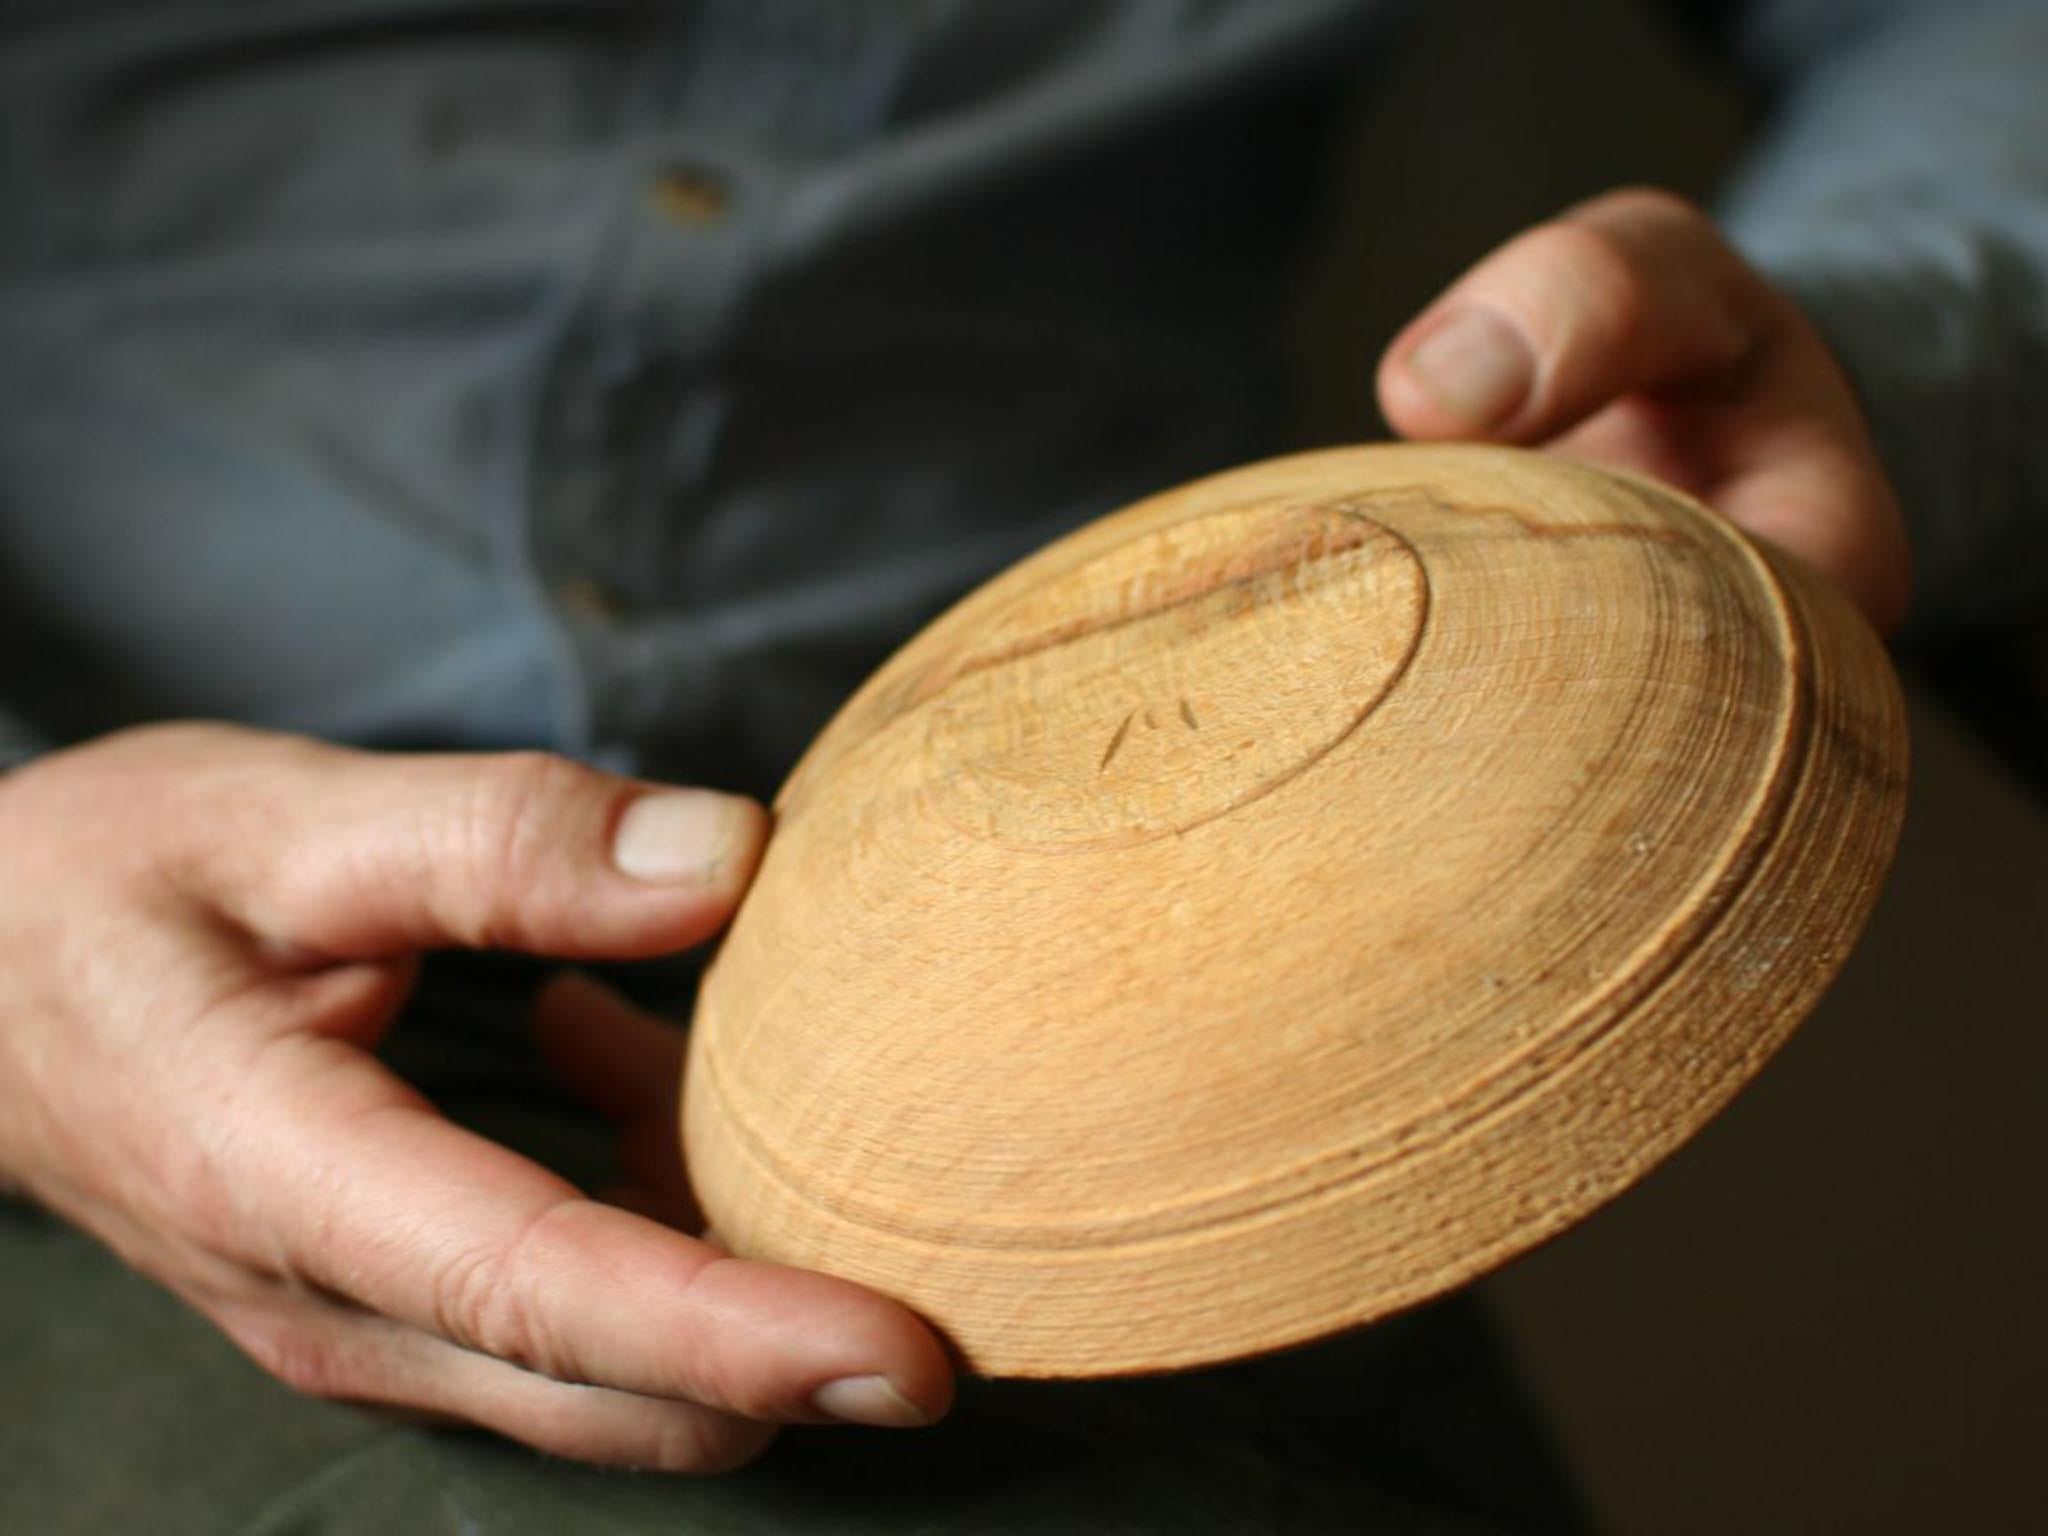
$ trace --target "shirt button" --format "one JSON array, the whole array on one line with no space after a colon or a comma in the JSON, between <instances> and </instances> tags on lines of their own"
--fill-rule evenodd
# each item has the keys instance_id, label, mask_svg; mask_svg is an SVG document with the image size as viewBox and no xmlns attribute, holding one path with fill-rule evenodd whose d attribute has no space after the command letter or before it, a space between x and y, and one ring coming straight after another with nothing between
<instances>
[{"instance_id":1,"label":"shirt button","mask_svg":"<svg viewBox=\"0 0 2048 1536\"><path fill-rule=\"evenodd\" d=\"M683 227L701 227L718 222L728 213L732 199L730 185L723 177L701 165L683 164L670 167L655 177L648 190L648 200L653 210L671 222Z\"/></svg>"},{"instance_id":2,"label":"shirt button","mask_svg":"<svg viewBox=\"0 0 2048 1536\"><path fill-rule=\"evenodd\" d=\"M570 616L598 623L616 621L624 612L623 605L615 594L594 578L585 576L568 579L555 587L554 598L558 607Z\"/></svg>"}]
</instances>

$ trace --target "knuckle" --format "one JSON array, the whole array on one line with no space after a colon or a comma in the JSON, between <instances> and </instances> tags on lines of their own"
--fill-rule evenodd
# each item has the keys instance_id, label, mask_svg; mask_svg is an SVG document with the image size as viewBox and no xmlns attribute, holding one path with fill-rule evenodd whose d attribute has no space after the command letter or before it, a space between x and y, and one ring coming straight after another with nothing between
<instances>
[{"instance_id":1,"label":"knuckle","mask_svg":"<svg viewBox=\"0 0 2048 1536\"><path fill-rule=\"evenodd\" d=\"M1767 286L1725 239L1711 213L1691 199L1658 187L1633 187L1610 193L1559 218L1559 244L1574 265L1580 306L1601 339L1634 349L1653 341L1652 329L1683 337L1698 366L1726 366L1748 351L1770 306Z\"/></svg>"},{"instance_id":2,"label":"knuckle","mask_svg":"<svg viewBox=\"0 0 2048 1536\"><path fill-rule=\"evenodd\" d=\"M519 893L538 886L573 800L592 782L587 771L563 758L543 752L517 752L496 757L474 783L462 817L463 861L476 875L478 892ZM503 903L484 901L464 936L487 946L516 942L516 936L490 931L491 919L483 913L503 910Z\"/></svg>"},{"instance_id":3,"label":"knuckle","mask_svg":"<svg viewBox=\"0 0 2048 1536\"><path fill-rule=\"evenodd\" d=\"M581 1381L572 1353L547 1325L544 1310L536 1305L523 1260L527 1237L523 1236L507 1248L461 1252L442 1263L434 1283L434 1322L438 1331L457 1342L518 1367L559 1380ZM545 1215L528 1226L528 1235L545 1219Z\"/></svg>"},{"instance_id":4,"label":"knuckle","mask_svg":"<svg viewBox=\"0 0 2048 1536\"><path fill-rule=\"evenodd\" d=\"M537 1364L529 1310L502 1260L485 1253L465 1253L445 1261L436 1278L434 1293L434 1324L439 1331L454 1341L527 1369Z\"/></svg>"},{"instance_id":5,"label":"knuckle","mask_svg":"<svg viewBox=\"0 0 2048 1536\"><path fill-rule=\"evenodd\" d=\"M1635 184L1615 189L1588 205L1589 211L1610 211L1631 217L1684 227L1701 232L1714 230L1714 222L1707 210L1694 199L1667 188L1650 184Z\"/></svg>"},{"instance_id":6,"label":"knuckle","mask_svg":"<svg viewBox=\"0 0 2048 1536\"><path fill-rule=\"evenodd\" d=\"M1597 328L1605 340L1624 345L1637 339L1649 322L1652 299L1650 281L1633 252L1618 234L1598 224L1562 219L1539 227L1532 235L1533 254L1547 286L1572 295L1582 321Z\"/></svg>"},{"instance_id":7,"label":"knuckle","mask_svg":"<svg viewBox=\"0 0 2048 1536\"><path fill-rule=\"evenodd\" d=\"M578 770L563 759L541 752L521 752L499 757L479 779L470 806L469 827L480 863L507 875L529 869L544 828L573 790Z\"/></svg>"}]
</instances>

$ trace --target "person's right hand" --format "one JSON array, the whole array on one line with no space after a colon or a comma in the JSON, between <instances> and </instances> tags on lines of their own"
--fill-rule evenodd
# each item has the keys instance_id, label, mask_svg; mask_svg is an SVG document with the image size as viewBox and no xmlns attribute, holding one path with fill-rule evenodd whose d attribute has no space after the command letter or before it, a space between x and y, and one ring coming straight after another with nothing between
<instances>
[{"instance_id":1,"label":"person's right hand","mask_svg":"<svg viewBox=\"0 0 2048 1536\"><path fill-rule=\"evenodd\" d=\"M724 923L752 872L766 818L750 801L614 778L545 755L379 757L226 726L138 728L36 762L0 779L0 1173L195 1305L268 1370L301 1391L472 1421L567 1457L702 1472L748 1460L784 1421L931 1422L949 1407L952 1374L937 1340L904 1308L843 1281L734 1257L647 1217L587 1199L555 1175L445 1120L369 1054L405 999L420 951L452 945L613 960L654 956L697 944ZM672 1034L594 984L578 980L542 994L548 1050L601 1099L662 1101L676 1057Z\"/></svg>"}]
</instances>

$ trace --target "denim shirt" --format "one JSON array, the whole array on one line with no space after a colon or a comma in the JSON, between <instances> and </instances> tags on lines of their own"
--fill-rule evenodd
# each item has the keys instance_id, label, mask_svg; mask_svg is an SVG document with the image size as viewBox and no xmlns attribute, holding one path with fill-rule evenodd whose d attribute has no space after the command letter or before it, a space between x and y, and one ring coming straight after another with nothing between
<instances>
[{"instance_id":1,"label":"denim shirt","mask_svg":"<svg viewBox=\"0 0 2048 1536\"><path fill-rule=\"evenodd\" d=\"M0 28L0 763L148 717L209 714L390 747L548 745L624 769L765 791L841 696L903 636L970 583L1067 527L1135 495L1277 445L1280 315L1340 95L1391 41L1392 0L588 0L6 0ZM1728 215L1738 237L1816 316L1859 382L1908 505L1935 614L2039 600L2048 488L2048 5L1940 0L1780 0L1745 10L1695 6L1780 105Z\"/></svg>"}]
</instances>

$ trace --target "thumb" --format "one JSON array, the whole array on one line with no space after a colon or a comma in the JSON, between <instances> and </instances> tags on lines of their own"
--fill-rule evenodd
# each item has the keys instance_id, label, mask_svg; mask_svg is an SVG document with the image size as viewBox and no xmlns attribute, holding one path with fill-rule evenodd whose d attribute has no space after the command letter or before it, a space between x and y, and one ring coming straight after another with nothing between
<instances>
[{"instance_id":1,"label":"thumb","mask_svg":"<svg viewBox=\"0 0 2048 1536\"><path fill-rule=\"evenodd\" d=\"M188 824L208 827L185 883L252 933L329 960L371 960L438 947L498 948L578 958L636 959L688 948L722 927L750 879L765 835L767 815L754 801L704 790L670 788L599 772L543 753L409 756L360 753L293 738L245 734L259 763L193 786L212 802L187 811Z\"/></svg>"},{"instance_id":2,"label":"thumb","mask_svg":"<svg viewBox=\"0 0 2048 1536\"><path fill-rule=\"evenodd\" d=\"M1629 190L1603 195L1515 238L1473 267L1396 337L1382 361L1377 382L1382 409L1395 430L1411 438L1480 438L1530 444L1556 436L1620 396L1639 391L1701 382L1732 373L1753 353L1775 321L1777 302L1764 282L1734 253L1704 213L1678 197L1657 191Z\"/></svg>"}]
</instances>

